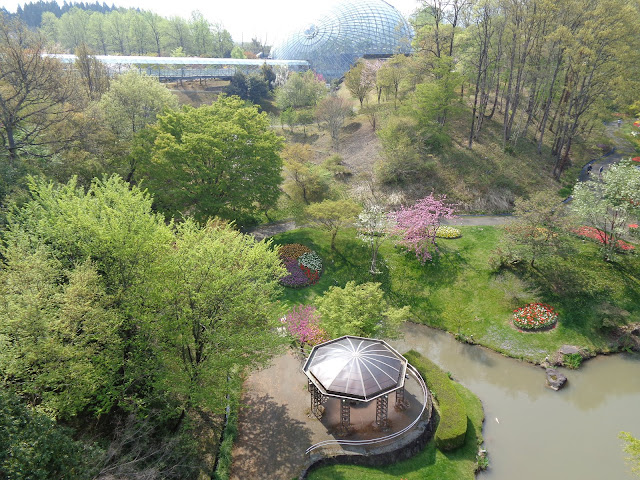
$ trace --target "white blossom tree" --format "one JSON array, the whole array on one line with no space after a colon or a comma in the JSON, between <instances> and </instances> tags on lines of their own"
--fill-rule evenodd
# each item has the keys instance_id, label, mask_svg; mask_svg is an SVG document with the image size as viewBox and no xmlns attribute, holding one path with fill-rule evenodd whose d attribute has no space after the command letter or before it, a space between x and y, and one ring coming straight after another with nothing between
<instances>
[{"instance_id":1,"label":"white blossom tree","mask_svg":"<svg viewBox=\"0 0 640 480\"><path fill-rule=\"evenodd\" d=\"M388 213L379 205L373 204L368 206L359 214L356 226L358 230L358 237L371 248L371 258L370 273L374 275L381 273L377 268L377 259L379 248L386 241L392 223Z\"/></svg>"},{"instance_id":2,"label":"white blossom tree","mask_svg":"<svg viewBox=\"0 0 640 480\"><path fill-rule=\"evenodd\" d=\"M629 220L640 213L640 171L630 162L623 162L612 166L603 173L601 180L591 180L579 183L574 187L573 198L571 205L573 212L583 221L601 232L600 238L603 246L605 259L609 259L618 247L621 235L627 232Z\"/></svg>"}]
</instances>

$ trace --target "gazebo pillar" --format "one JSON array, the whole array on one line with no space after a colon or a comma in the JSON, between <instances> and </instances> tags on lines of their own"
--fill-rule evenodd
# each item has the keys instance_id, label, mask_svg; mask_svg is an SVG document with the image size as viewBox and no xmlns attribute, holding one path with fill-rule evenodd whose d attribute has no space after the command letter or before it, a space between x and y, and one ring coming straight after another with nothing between
<instances>
[{"instance_id":1,"label":"gazebo pillar","mask_svg":"<svg viewBox=\"0 0 640 480\"><path fill-rule=\"evenodd\" d=\"M311 413L319 419L322 415L319 408L323 401L323 395L311 380L308 380L308 389L310 393L311 407Z\"/></svg>"},{"instance_id":2,"label":"gazebo pillar","mask_svg":"<svg viewBox=\"0 0 640 480\"><path fill-rule=\"evenodd\" d=\"M409 406L409 402L405 399L405 391L404 384L403 386L395 391L395 409L400 411L405 410L410 407Z\"/></svg>"},{"instance_id":3,"label":"gazebo pillar","mask_svg":"<svg viewBox=\"0 0 640 480\"><path fill-rule=\"evenodd\" d=\"M341 405L341 428L344 434L348 433L350 424L350 401L346 399L340 399Z\"/></svg>"},{"instance_id":4,"label":"gazebo pillar","mask_svg":"<svg viewBox=\"0 0 640 480\"><path fill-rule=\"evenodd\" d=\"M379 428L386 428L388 425L388 395L385 394L377 398L376 403L376 426Z\"/></svg>"}]
</instances>

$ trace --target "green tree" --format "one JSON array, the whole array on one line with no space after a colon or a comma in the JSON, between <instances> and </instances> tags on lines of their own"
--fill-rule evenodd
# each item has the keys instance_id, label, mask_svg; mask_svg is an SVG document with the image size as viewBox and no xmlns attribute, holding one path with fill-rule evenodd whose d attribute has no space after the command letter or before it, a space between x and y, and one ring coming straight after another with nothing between
<instances>
[{"instance_id":1,"label":"green tree","mask_svg":"<svg viewBox=\"0 0 640 480\"><path fill-rule=\"evenodd\" d=\"M282 139L271 130L268 118L265 113L258 113L257 107L248 105L236 97L222 97L211 105L197 108L187 107L160 116L156 125L152 128L153 140L151 150L141 169L147 185L156 196L156 206L171 216L183 212L203 221L209 217L218 216L227 219L245 221L259 209L273 204L278 200L282 163L279 154L282 147Z\"/></svg>"},{"instance_id":2,"label":"green tree","mask_svg":"<svg viewBox=\"0 0 640 480\"><path fill-rule=\"evenodd\" d=\"M273 334L280 313L275 299L280 291L278 280L286 273L276 252L268 242L257 242L250 236L241 234L228 225L210 222L202 229L191 219L177 226L176 239L167 262L166 282L160 302L162 337L161 355L163 362L162 384L166 390L180 399L180 403L186 407L208 408L215 413L222 414L227 403L225 397L228 393L227 378L268 358L282 340Z\"/></svg>"},{"instance_id":3,"label":"green tree","mask_svg":"<svg viewBox=\"0 0 640 480\"><path fill-rule=\"evenodd\" d=\"M505 226L505 241L515 248L516 256L530 258L530 267L534 268L537 259L556 254L562 249L562 243L558 235L567 220L562 215L556 199L545 192L539 192L529 199L516 198L514 213L516 220Z\"/></svg>"},{"instance_id":4,"label":"green tree","mask_svg":"<svg viewBox=\"0 0 640 480\"><path fill-rule=\"evenodd\" d=\"M4 233L7 263L2 275L3 307L3 344L15 333L21 341L11 346L13 353L32 351L32 360L26 362L18 356L3 357L3 371L10 366L25 393L37 395L51 408L69 415L84 408L107 413L117 401L123 408L134 398L145 403L155 366L149 351L149 318L154 318L149 305L155 289L151 287L159 275L159 261L166 257L172 241L171 229L162 216L151 211L151 197L115 176L101 181L95 180L86 192L73 180L60 188L41 180L30 184L32 200L14 212Z\"/></svg>"},{"instance_id":5,"label":"green tree","mask_svg":"<svg viewBox=\"0 0 640 480\"><path fill-rule=\"evenodd\" d=\"M339 229L350 226L354 221L361 210L361 206L347 198L342 200L325 200L319 203L313 204L306 208L306 213L312 223L327 231L331 234L331 249L335 251L335 240Z\"/></svg>"},{"instance_id":6,"label":"green tree","mask_svg":"<svg viewBox=\"0 0 640 480\"><path fill-rule=\"evenodd\" d=\"M282 153L282 157L284 166L285 180L283 187L286 194L295 201L301 201L308 206L313 202L318 202L323 200L329 192L331 176L330 173L312 162L313 153L308 145L294 143L286 145Z\"/></svg>"},{"instance_id":7,"label":"green tree","mask_svg":"<svg viewBox=\"0 0 640 480\"><path fill-rule=\"evenodd\" d=\"M432 81L417 85L415 93L414 113L421 127L426 131L437 130L445 126L447 117L450 112L457 107L456 101L460 98L457 90L462 82L461 75L454 70L453 58L448 57L443 57L434 61L433 73L434 77Z\"/></svg>"},{"instance_id":8,"label":"green tree","mask_svg":"<svg viewBox=\"0 0 640 480\"><path fill-rule=\"evenodd\" d=\"M236 45L231 51L231 58L240 59L245 59L246 57L244 52L241 47Z\"/></svg>"},{"instance_id":9,"label":"green tree","mask_svg":"<svg viewBox=\"0 0 640 480\"><path fill-rule=\"evenodd\" d=\"M178 104L177 98L163 85L154 78L145 74L141 75L134 71L130 71L111 81L109 90L102 96L98 106L106 124L119 141L128 149L135 135L148 125L155 123L157 116L167 110L177 108ZM122 173L128 182L133 182L139 159L126 153L119 160L125 164Z\"/></svg>"},{"instance_id":10,"label":"green tree","mask_svg":"<svg viewBox=\"0 0 640 480\"><path fill-rule=\"evenodd\" d=\"M348 335L379 338L390 338L398 335L400 325L410 318L410 310L408 306L400 308L391 307L386 299L379 283L366 283L359 285L352 281L346 284L344 288L333 286L328 289L323 296L318 298L316 302L321 318L321 325L332 338Z\"/></svg>"},{"instance_id":11,"label":"green tree","mask_svg":"<svg viewBox=\"0 0 640 480\"><path fill-rule=\"evenodd\" d=\"M282 110L289 108L295 109L315 106L320 99L325 95L327 90L325 84L317 79L314 73L310 70L303 73L292 73L288 78L285 84L280 87L276 90L276 105Z\"/></svg>"},{"instance_id":12,"label":"green tree","mask_svg":"<svg viewBox=\"0 0 640 480\"><path fill-rule=\"evenodd\" d=\"M69 418L91 406L99 411L105 406L100 404L97 398L108 397L123 351L121 340L117 335L121 322L115 310L109 310L111 300L105 291L94 264L88 260L67 271L44 246L30 252L26 236L19 236L19 243L11 242L3 252L5 260L0 278L0 367L5 385L12 385L16 391L53 418Z\"/></svg>"},{"instance_id":13,"label":"green tree","mask_svg":"<svg viewBox=\"0 0 640 480\"><path fill-rule=\"evenodd\" d=\"M634 437L628 432L620 432L619 438L625 442L624 449L625 453L630 456L626 458L631 467L631 469L636 475L640 476L640 440Z\"/></svg>"},{"instance_id":14,"label":"green tree","mask_svg":"<svg viewBox=\"0 0 640 480\"><path fill-rule=\"evenodd\" d=\"M249 90L247 82L247 76L240 71L236 71L236 72L225 89L225 93L229 96L234 96L234 95L246 100L248 97L248 92Z\"/></svg>"},{"instance_id":15,"label":"green tree","mask_svg":"<svg viewBox=\"0 0 640 480\"><path fill-rule=\"evenodd\" d=\"M377 70L376 77L376 85L382 90L384 90L388 93L384 94L388 97L389 92L393 92L394 98L394 107L397 108L397 104L400 91L400 86L403 80L407 76L406 65L408 61L406 55L394 55Z\"/></svg>"},{"instance_id":16,"label":"green tree","mask_svg":"<svg viewBox=\"0 0 640 480\"><path fill-rule=\"evenodd\" d=\"M365 65L364 61L358 61L345 75L344 83L350 93L358 99L360 103L360 107L362 108L364 100L368 94L375 86L375 78L372 76L366 75Z\"/></svg>"},{"instance_id":17,"label":"green tree","mask_svg":"<svg viewBox=\"0 0 640 480\"><path fill-rule=\"evenodd\" d=\"M95 474L90 465L97 460L98 449L89 448L73 439L73 431L57 425L47 416L32 411L21 403L18 397L0 388L0 470L4 478L19 480L46 480L56 478L63 478L72 480L89 478Z\"/></svg>"},{"instance_id":18,"label":"green tree","mask_svg":"<svg viewBox=\"0 0 640 480\"><path fill-rule=\"evenodd\" d=\"M211 25L204 17L200 11L192 11L189 26L193 40L194 49L197 56L207 56L211 51L213 47L213 36L211 32Z\"/></svg>"},{"instance_id":19,"label":"green tree","mask_svg":"<svg viewBox=\"0 0 640 480\"><path fill-rule=\"evenodd\" d=\"M155 122L157 115L168 109L177 108L178 104L176 97L163 85L154 78L144 74L140 74L134 71L130 71L117 77L112 81L109 89L102 97L99 105L105 116L105 120L113 131L123 140L130 141L134 134L146 126Z\"/></svg>"},{"instance_id":20,"label":"green tree","mask_svg":"<svg viewBox=\"0 0 640 480\"><path fill-rule=\"evenodd\" d=\"M601 179L587 181L578 183L574 188L571 208L578 218L602 232L602 242L605 259L610 259L617 248L620 237L626 231L626 227L632 214L637 214L640 209L640 171L629 161L613 165L604 172Z\"/></svg>"}]
</instances>

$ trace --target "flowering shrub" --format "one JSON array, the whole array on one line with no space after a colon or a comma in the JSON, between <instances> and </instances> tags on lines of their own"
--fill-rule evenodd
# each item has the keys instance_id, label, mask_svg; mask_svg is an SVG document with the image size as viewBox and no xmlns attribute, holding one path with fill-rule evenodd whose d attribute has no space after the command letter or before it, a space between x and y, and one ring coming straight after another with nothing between
<instances>
[{"instance_id":1,"label":"flowering shrub","mask_svg":"<svg viewBox=\"0 0 640 480\"><path fill-rule=\"evenodd\" d=\"M452 239L461 237L461 232L459 229L449 226L444 226L440 225L436 231L436 238L447 238Z\"/></svg>"},{"instance_id":2,"label":"flowering shrub","mask_svg":"<svg viewBox=\"0 0 640 480\"><path fill-rule=\"evenodd\" d=\"M327 333L319 326L320 322L320 318L314 306L308 306L298 305L286 314L281 320L290 335L294 337L301 345L307 344L312 346L323 342L329 339Z\"/></svg>"},{"instance_id":3,"label":"flowering shrub","mask_svg":"<svg viewBox=\"0 0 640 480\"><path fill-rule=\"evenodd\" d=\"M577 229L573 230L573 233L577 234L577 235L593 239L603 244L607 243L611 243L612 239L611 236L607 237L604 232L593 227L586 226L582 226ZM636 247L622 240L618 240L617 245L620 249L625 250L632 250Z\"/></svg>"},{"instance_id":4,"label":"flowering shrub","mask_svg":"<svg viewBox=\"0 0 640 480\"><path fill-rule=\"evenodd\" d=\"M523 330L536 330L552 326L556 323L558 315L551 306L540 303L532 303L513 311L513 322L515 326Z\"/></svg>"},{"instance_id":5,"label":"flowering shrub","mask_svg":"<svg viewBox=\"0 0 640 480\"><path fill-rule=\"evenodd\" d=\"M280 279L280 282L283 286L293 288L300 288L314 284L319 280L322 267L322 260L316 253L307 247L300 244L288 244L280 247L278 253L289 274Z\"/></svg>"},{"instance_id":6,"label":"flowering shrub","mask_svg":"<svg viewBox=\"0 0 640 480\"><path fill-rule=\"evenodd\" d=\"M311 251L301 255L298 259L298 264L302 267L306 267L317 272L322 271L322 260L319 256L315 251Z\"/></svg>"},{"instance_id":7,"label":"flowering shrub","mask_svg":"<svg viewBox=\"0 0 640 480\"><path fill-rule=\"evenodd\" d=\"M311 249L301 244L296 243L294 244L288 244L280 246L278 250L278 254L281 258L286 259L296 259L305 253L311 252Z\"/></svg>"}]
</instances>

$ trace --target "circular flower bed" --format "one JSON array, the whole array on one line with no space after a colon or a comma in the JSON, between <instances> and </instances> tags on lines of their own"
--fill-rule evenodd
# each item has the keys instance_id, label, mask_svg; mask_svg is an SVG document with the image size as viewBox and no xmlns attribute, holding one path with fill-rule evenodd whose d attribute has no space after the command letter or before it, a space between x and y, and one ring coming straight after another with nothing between
<instances>
[{"instance_id":1,"label":"circular flower bed","mask_svg":"<svg viewBox=\"0 0 640 480\"><path fill-rule=\"evenodd\" d=\"M516 327L525 330L538 330L548 328L554 325L557 321L558 315L551 306L540 303L532 303L513 311L513 322Z\"/></svg>"},{"instance_id":2,"label":"circular flower bed","mask_svg":"<svg viewBox=\"0 0 640 480\"><path fill-rule=\"evenodd\" d=\"M436 232L436 238L445 238L452 239L461 237L461 232L459 229L449 226L439 226Z\"/></svg>"},{"instance_id":3,"label":"circular flower bed","mask_svg":"<svg viewBox=\"0 0 640 480\"><path fill-rule=\"evenodd\" d=\"M283 286L293 288L302 288L314 284L319 280L323 267L322 260L318 254L302 244L286 244L279 248L278 253L289 275L282 277L279 281Z\"/></svg>"}]
</instances>

